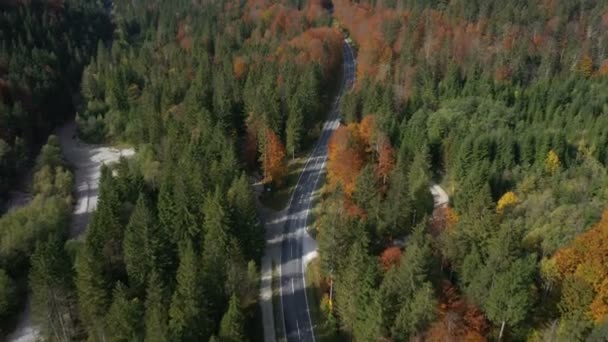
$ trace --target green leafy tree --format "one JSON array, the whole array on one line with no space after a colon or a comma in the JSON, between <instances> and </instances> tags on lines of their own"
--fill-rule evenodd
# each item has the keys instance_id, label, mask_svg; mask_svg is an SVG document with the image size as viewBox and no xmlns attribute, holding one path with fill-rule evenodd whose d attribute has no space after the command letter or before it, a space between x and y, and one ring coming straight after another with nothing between
<instances>
[{"instance_id":1,"label":"green leafy tree","mask_svg":"<svg viewBox=\"0 0 608 342\"><path fill-rule=\"evenodd\" d=\"M535 269L535 265L534 260L530 258L516 260L507 271L497 275L488 293L487 300L484 304L484 307L489 319L500 324L499 341L503 336L506 324L513 326L523 321L527 316L534 303L534 297L531 291L533 284Z\"/></svg>"},{"instance_id":2,"label":"green leafy tree","mask_svg":"<svg viewBox=\"0 0 608 342\"><path fill-rule=\"evenodd\" d=\"M137 289L143 289L149 274L154 267L163 267L163 271L167 266L167 255L163 255L163 245L167 245L167 240L163 240L163 232L158 229L154 217L154 213L150 210L143 194L140 194L125 231L125 236L123 242L123 247L125 263L127 272L131 286Z\"/></svg>"},{"instance_id":3,"label":"green leafy tree","mask_svg":"<svg viewBox=\"0 0 608 342\"><path fill-rule=\"evenodd\" d=\"M148 278L148 285L146 293L145 310L145 330L144 341L160 342L165 342L169 341L168 321L168 310L166 296L166 289L161 281L161 277L153 270Z\"/></svg>"},{"instance_id":4,"label":"green leafy tree","mask_svg":"<svg viewBox=\"0 0 608 342\"><path fill-rule=\"evenodd\" d=\"M234 180L227 194L228 201L232 209L232 233L239 242L239 245L246 259L256 261L260 260L265 246L265 230L258 218L256 208L255 199L255 195L246 175L244 174Z\"/></svg>"},{"instance_id":5,"label":"green leafy tree","mask_svg":"<svg viewBox=\"0 0 608 342\"><path fill-rule=\"evenodd\" d=\"M393 337L400 340L410 338L423 331L435 317L435 310L437 302L429 277L433 263L429 237L424 232L424 225L416 227L409 240L402 258L409 262L403 262L397 267L391 268L383 279L379 289L379 297L383 327L384 331L390 331Z\"/></svg>"},{"instance_id":6,"label":"green leafy tree","mask_svg":"<svg viewBox=\"0 0 608 342\"><path fill-rule=\"evenodd\" d=\"M0 269L0 317L3 323L4 322L14 315L16 311L17 307L17 296L16 298L17 290L16 285L14 281L4 270Z\"/></svg>"},{"instance_id":7,"label":"green leafy tree","mask_svg":"<svg viewBox=\"0 0 608 342\"><path fill-rule=\"evenodd\" d=\"M175 290L173 294L169 311L169 329L171 336L171 340L190 341L199 341L208 337L210 331L206 308L204 305L205 300L202 291L201 273L199 267L199 263L191 243L187 243L181 248L180 257L180 263L177 272L177 282Z\"/></svg>"},{"instance_id":8,"label":"green leafy tree","mask_svg":"<svg viewBox=\"0 0 608 342\"><path fill-rule=\"evenodd\" d=\"M127 289L123 284L119 282L113 291L113 300L105 319L108 333L108 338L113 341L143 341L143 322L141 318L143 314L143 307L138 298L129 298Z\"/></svg>"},{"instance_id":9,"label":"green leafy tree","mask_svg":"<svg viewBox=\"0 0 608 342\"><path fill-rule=\"evenodd\" d=\"M225 298L224 286L226 278L226 262L229 243L229 238L228 233L230 230L229 216L221 199L222 194L217 188L215 193L208 196L205 202L203 211L205 216L204 228L205 234L203 242L202 265L202 277L207 289L208 307L211 317L219 317L223 309L223 305Z\"/></svg>"},{"instance_id":10,"label":"green leafy tree","mask_svg":"<svg viewBox=\"0 0 608 342\"><path fill-rule=\"evenodd\" d=\"M81 313L81 317L88 328L89 335L96 339L103 340L104 332L103 328L99 321L104 315L109 305L110 291L110 286L102 271L103 265L101 260L94 255L88 247L84 246L77 256L75 264L76 276L76 284L79 308Z\"/></svg>"},{"instance_id":11,"label":"green leafy tree","mask_svg":"<svg viewBox=\"0 0 608 342\"><path fill-rule=\"evenodd\" d=\"M365 237L361 240L357 241L351 250L343 268L340 271L336 279L335 286L336 295L335 296L336 309L344 329L354 336L357 340L369 334L370 330L364 314L366 307L373 297L377 271L376 264L369 255L365 243Z\"/></svg>"},{"instance_id":12,"label":"green leafy tree","mask_svg":"<svg viewBox=\"0 0 608 342\"><path fill-rule=\"evenodd\" d=\"M72 279L72 271L70 258L65 251L62 244L58 238L54 237L45 242L38 243L35 251L31 258L31 269L29 275L29 284L32 294L31 300L32 304L33 319L41 328L44 334L58 340L70 340L74 333L74 316L73 316L75 300Z\"/></svg>"},{"instance_id":13,"label":"green leafy tree","mask_svg":"<svg viewBox=\"0 0 608 342\"><path fill-rule=\"evenodd\" d=\"M285 130L286 142L286 149L288 154L291 154L292 158L295 158L295 154L300 151L301 146L302 142L304 125L304 119L301 107L296 107L291 109L288 116Z\"/></svg>"},{"instance_id":14,"label":"green leafy tree","mask_svg":"<svg viewBox=\"0 0 608 342\"><path fill-rule=\"evenodd\" d=\"M233 294L230 299L228 306L228 309L221 320L219 332L219 337L221 341L232 342L247 341L244 329L244 318L240 308L239 299Z\"/></svg>"},{"instance_id":15,"label":"green leafy tree","mask_svg":"<svg viewBox=\"0 0 608 342\"><path fill-rule=\"evenodd\" d=\"M575 276L567 276L562 283L561 299L558 304L558 309L561 314L562 322L559 330L559 334L561 338L573 340L583 340L593 325L589 310L589 306L593 300L594 296L593 290L589 284L583 280Z\"/></svg>"}]
</instances>

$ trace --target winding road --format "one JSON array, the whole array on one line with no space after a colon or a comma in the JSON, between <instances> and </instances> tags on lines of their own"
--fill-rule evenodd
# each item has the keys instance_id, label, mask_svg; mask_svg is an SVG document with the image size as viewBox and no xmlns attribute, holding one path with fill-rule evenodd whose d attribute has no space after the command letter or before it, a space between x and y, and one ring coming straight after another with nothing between
<instances>
[{"instance_id":1,"label":"winding road","mask_svg":"<svg viewBox=\"0 0 608 342\"><path fill-rule=\"evenodd\" d=\"M309 311L305 285L304 272L306 261L314 251L310 246L312 239L308 234L306 229L315 192L324 169L327 158L327 147L329 139L334 131L340 125L339 110L340 101L344 92L353 85L355 77L355 61L352 49L346 39L343 44L343 78L340 90L333 104L330 115L324 124L322 133L300 176L287 208L282 243L281 241L280 283L281 299L286 341L315 341L314 330Z\"/></svg>"}]
</instances>

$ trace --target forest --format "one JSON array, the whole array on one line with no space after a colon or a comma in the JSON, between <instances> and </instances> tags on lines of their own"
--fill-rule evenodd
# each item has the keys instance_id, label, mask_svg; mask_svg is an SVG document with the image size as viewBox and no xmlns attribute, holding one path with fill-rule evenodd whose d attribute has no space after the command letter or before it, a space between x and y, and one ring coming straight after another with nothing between
<instances>
[{"instance_id":1,"label":"forest","mask_svg":"<svg viewBox=\"0 0 608 342\"><path fill-rule=\"evenodd\" d=\"M18 0L0 2L0 314L0 340L12 331L29 295L33 320L48 341L257 341L263 339L259 297L261 262L266 246L263 206L252 183L260 180L265 190L289 188L291 161L306 156L321 133L324 120L342 76L342 47L346 37L356 54L356 84L340 98L341 123L329 140L325 180L310 228L319 245L319 257L311 264L320 300L310 299L318 341L608 341L608 211L606 207L608 174L608 2L551 0L342 0L150 1ZM76 121L78 138L88 143L135 147L136 156L102 168L97 208L82 239L67 239L75 197L73 167L64 160L54 129L71 120ZM24 177L32 199L24 206L10 210L5 204ZM449 205L435 208L429 185L440 184L450 195Z\"/></svg>"},{"instance_id":2,"label":"forest","mask_svg":"<svg viewBox=\"0 0 608 342\"><path fill-rule=\"evenodd\" d=\"M327 290L322 302L329 331L360 341L382 340L475 341L605 341L608 337L606 233L606 172L608 57L607 53L608 4L604 1L573 2L565 1L360 1L334 0L334 16L342 28L351 35L357 48L357 85L342 100L342 114L346 124L336 131L329 146L328 181L316 226L320 248L320 287ZM437 181L450 193L450 206L433 210L428 185ZM334 298L328 298L330 283L334 288Z\"/></svg>"},{"instance_id":3,"label":"forest","mask_svg":"<svg viewBox=\"0 0 608 342\"><path fill-rule=\"evenodd\" d=\"M34 320L43 336L51 340L148 341L254 340L262 328L258 320L259 262L265 246L264 229L259 218L250 178L258 175L266 183L280 186L286 174L286 158L298 154L319 134L323 116L320 107L330 99L320 93L336 84L341 63L341 31L328 26L330 14L318 3L309 5L225 2L151 1L141 4L131 2L65 1L10 2L2 7L3 67L3 122L10 123L2 133L7 152L3 154L2 182L5 194L31 164L35 172L30 190L35 197L29 204L6 213L0 220L0 316L2 336L11 331L29 290ZM101 170L99 202L83 239L66 241L73 201L73 176L62 157L57 138L51 135L37 158L32 158L53 129L71 118L75 118L79 138L86 142L135 146L137 156Z\"/></svg>"}]
</instances>

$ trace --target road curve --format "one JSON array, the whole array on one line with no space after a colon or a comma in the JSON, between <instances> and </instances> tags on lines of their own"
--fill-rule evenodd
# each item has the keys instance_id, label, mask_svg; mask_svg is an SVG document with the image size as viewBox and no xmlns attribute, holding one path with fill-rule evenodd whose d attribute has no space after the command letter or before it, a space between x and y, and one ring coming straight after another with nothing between
<instances>
[{"instance_id":1,"label":"road curve","mask_svg":"<svg viewBox=\"0 0 608 342\"><path fill-rule=\"evenodd\" d=\"M330 136L340 124L339 113L339 105L343 93L353 85L355 77L355 61L352 49L346 39L343 44L343 78L340 90L333 103L331 112L323 127L322 133L299 178L286 211L286 219L281 246L280 281L281 300L285 330L285 340L290 341L315 341L314 333L306 296L304 275L305 257L304 240L308 238L306 229L311 205L318 182L323 172L327 158L327 147Z\"/></svg>"}]
</instances>

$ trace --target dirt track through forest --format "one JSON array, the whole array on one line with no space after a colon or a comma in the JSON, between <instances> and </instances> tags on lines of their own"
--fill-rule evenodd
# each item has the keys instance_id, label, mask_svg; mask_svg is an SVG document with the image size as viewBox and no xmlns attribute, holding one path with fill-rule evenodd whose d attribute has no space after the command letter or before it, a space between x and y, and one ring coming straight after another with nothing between
<instances>
[{"instance_id":1,"label":"dirt track through forest","mask_svg":"<svg viewBox=\"0 0 608 342\"><path fill-rule=\"evenodd\" d=\"M130 157L134 155L134 149L120 149L85 143L76 138L76 127L73 121L58 129L55 133L59 138L63 154L65 158L73 168L75 183L75 204L69 234L69 239L82 238L92 214L97 208L100 173L102 165L115 163L122 157ZM37 341L38 331L31 320L30 302L29 297L26 306L21 314L15 331L7 337L7 341L22 342Z\"/></svg>"}]
</instances>

